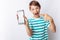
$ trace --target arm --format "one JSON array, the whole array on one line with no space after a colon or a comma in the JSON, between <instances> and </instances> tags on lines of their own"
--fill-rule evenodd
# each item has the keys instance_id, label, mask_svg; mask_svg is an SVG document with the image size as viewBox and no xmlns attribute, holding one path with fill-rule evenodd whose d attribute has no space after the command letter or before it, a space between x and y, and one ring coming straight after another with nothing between
<instances>
[{"instance_id":1,"label":"arm","mask_svg":"<svg viewBox=\"0 0 60 40\"><path fill-rule=\"evenodd\" d=\"M28 35L31 36L32 36L32 29L29 28L29 26L27 18L24 16L23 15L24 19L24 22L26 29ZM17 21L19 17L18 16L18 15L16 15L17 17Z\"/></svg>"},{"instance_id":2,"label":"arm","mask_svg":"<svg viewBox=\"0 0 60 40\"><path fill-rule=\"evenodd\" d=\"M30 36L32 36L32 29L30 29L27 18L24 16L24 20L26 28L27 34Z\"/></svg>"},{"instance_id":3,"label":"arm","mask_svg":"<svg viewBox=\"0 0 60 40\"><path fill-rule=\"evenodd\" d=\"M32 36L32 30L28 27L30 26L26 25L26 30L28 35L31 36Z\"/></svg>"},{"instance_id":4,"label":"arm","mask_svg":"<svg viewBox=\"0 0 60 40\"><path fill-rule=\"evenodd\" d=\"M49 29L53 32L56 32L56 26L55 26L53 18L47 14L45 14L45 18L50 21L50 25Z\"/></svg>"}]
</instances>

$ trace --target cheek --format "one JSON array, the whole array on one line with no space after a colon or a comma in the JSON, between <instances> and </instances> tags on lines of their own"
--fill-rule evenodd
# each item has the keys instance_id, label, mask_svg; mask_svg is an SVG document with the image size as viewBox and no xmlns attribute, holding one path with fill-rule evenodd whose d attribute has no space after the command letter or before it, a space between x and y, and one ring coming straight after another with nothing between
<instances>
[{"instance_id":1,"label":"cheek","mask_svg":"<svg viewBox=\"0 0 60 40\"><path fill-rule=\"evenodd\" d=\"M40 9L37 9L38 12L40 12Z\"/></svg>"},{"instance_id":2,"label":"cheek","mask_svg":"<svg viewBox=\"0 0 60 40\"><path fill-rule=\"evenodd\" d=\"M33 11L30 12L33 14L35 14L35 12Z\"/></svg>"},{"instance_id":3,"label":"cheek","mask_svg":"<svg viewBox=\"0 0 60 40\"><path fill-rule=\"evenodd\" d=\"M31 10L32 13L34 13L34 10Z\"/></svg>"}]
</instances>

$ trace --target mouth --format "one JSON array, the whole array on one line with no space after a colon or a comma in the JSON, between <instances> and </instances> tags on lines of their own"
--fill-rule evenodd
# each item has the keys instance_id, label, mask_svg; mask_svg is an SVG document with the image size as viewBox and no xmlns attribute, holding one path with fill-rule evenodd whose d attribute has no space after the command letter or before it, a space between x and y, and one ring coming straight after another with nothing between
<instances>
[{"instance_id":1,"label":"mouth","mask_svg":"<svg viewBox=\"0 0 60 40\"><path fill-rule=\"evenodd\" d=\"M35 13L35 15L38 15L40 13Z\"/></svg>"}]
</instances>

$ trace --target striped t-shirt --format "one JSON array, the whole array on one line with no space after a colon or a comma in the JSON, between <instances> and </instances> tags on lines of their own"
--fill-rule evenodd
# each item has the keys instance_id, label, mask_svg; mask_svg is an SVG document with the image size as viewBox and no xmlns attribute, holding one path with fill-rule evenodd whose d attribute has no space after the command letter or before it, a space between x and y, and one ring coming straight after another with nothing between
<instances>
[{"instance_id":1,"label":"striped t-shirt","mask_svg":"<svg viewBox=\"0 0 60 40\"><path fill-rule=\"evenodd\" d=\"M34 18L28 19L29 25L29 26L32 30L33 31L32 36L28 39L31 40L48 40L48 32L47 31L50 23L49 20L44 20L44 18L45 17L41 16L38 18Z\"/></svg>"}]
</instances>

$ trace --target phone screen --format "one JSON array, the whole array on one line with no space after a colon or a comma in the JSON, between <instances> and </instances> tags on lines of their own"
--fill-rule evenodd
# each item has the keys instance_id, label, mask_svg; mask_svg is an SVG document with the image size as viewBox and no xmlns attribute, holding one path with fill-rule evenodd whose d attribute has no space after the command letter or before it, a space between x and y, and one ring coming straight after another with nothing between
<instances>
[{"instance_id":1,"label":"phone screen","mask_svg":"<svg viewBox=\"0 0 60 40\"><path fill-rule=\"evenodd\" d=\"M19 10L17 11L18 17L18 24L24 24L24 20L23 16L24 14L24 10Z\"/></svg>"}]
</instances>

